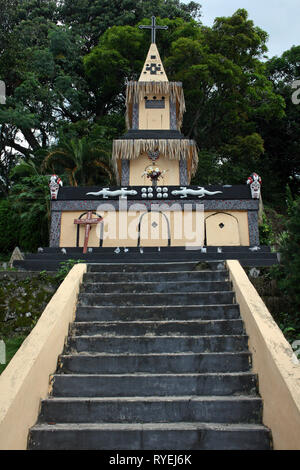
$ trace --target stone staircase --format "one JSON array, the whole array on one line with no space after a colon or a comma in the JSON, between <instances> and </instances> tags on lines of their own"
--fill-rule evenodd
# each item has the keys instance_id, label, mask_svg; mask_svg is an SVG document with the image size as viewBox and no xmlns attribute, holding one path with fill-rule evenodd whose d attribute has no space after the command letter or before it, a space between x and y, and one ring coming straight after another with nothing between
<instances>
[{"instance_id":1,"label":"stone staircase","mask_svg":"<svg viewBox=\"0 0 300 470\"><path fill-rule=\"evenodd\" d=\"M30 429L28 449L97 449L114 450L169 449L173 450L220 449L271 449L271 433L262 423L262 402L257 390L257 378L251 371L251 356L247 348L248 341L224 263L210 261L209 263L185 262L125 264L90 264L84 278L79 297L75 323L71 324L64 352L59 358L57 370L51 379L51 394L42 403L37 424Z\"/></svg>"}]
</instances>

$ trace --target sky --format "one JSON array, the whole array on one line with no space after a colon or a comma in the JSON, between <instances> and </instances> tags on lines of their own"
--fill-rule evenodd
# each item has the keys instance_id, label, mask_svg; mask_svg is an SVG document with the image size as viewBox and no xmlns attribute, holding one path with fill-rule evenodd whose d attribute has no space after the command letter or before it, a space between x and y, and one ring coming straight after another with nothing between
<instances>
[{"instance_id":1,"label":"sky","mask_svg":"<svg viewBox=\"0 0 300 470\"><path fill-rule=\"evenodd\" d=\"M240 8L245 8L249 14L249 18L253 20L255 25L260 27L269 34L269 39L267 46L269 50L267 54L270 57L279 56L294 45L300 45L299 23L300 13L300 0L194 0L202 5L202 16L201 20L204 25L212 26L214 19L219 16L231 16L234 12ZM184 3L189 3L189 0L183 0Z\"/></svg>"}]
</instances>

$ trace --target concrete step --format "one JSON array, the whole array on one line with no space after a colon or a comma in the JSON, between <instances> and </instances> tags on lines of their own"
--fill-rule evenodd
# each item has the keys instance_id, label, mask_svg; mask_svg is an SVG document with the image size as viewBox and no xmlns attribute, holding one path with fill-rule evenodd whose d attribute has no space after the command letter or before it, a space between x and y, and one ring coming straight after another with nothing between
<instances>
[{"instance_id":1,"label":"concrete step","mask_svg":"<svg viewBox=\"0 0 300 470\"><path fill-rule=\"evenodd\" d=\"M251 355L249 352L231 353L225 353L200 353L196 354L192 353L162 354L116 354L60 355L57 373L69 374L100 374L149 373L154 372L158 374L202 373L249 372L251 365Z\"/></svg>"},{"instance_id":2,"label":"concrete step","mask_svg":"<svg viewBox=\"0 0 300 470\"><path fill-rule=\"evenodd\" d=\"M39 422L70 423L142 423L156 422L160 423L173 422L196 422L194 421L221 423L261 423L262 415L262 400L258 397L246 397L242 396L226 397L209 396L205 397L175 396L161 397L153 396L143 397L129 397L75 398L51 398L42 401Z\"/></svg>"},{"instance_id":3,"label":"concrete step","mask_svg":"<svg viewBox=\"0 0 300 470\"><path fill-rule=\"evenodd\" d=\"M160 281L158 282L116 282L112 283L108 282L96 283L85 283L80 287L80 292L85 293L142 293L154 293L203 292L214 292L231 290L232 286L231 282L219 281L184 281L170 282Z\"/></svg>"},{"instance_id":4,"label":"concrete step","mask_svg":"<svg viewBox=\"0 0 300 470\"><path fill-rule=\"evenodd\" d=\"M234 297L234 291L226 291L224 292L186 292L182 293L178 292L174 293L174 292L157 293L153 294L149 293L120 293L118 294L102 293L97 294L93 293L80 293L78 297L78 306L89 305L96 306L100 305L105 306L153 306L194 305L203 305L226 304L233 303Z\"/></svg>"},{"instance_id":5,"label":"concrete step","mask_svg":"<svg viewBox=\"0 0 300 470\"><path fill-rule=\"evenodd\" d=\"M139 263L135 262L120 263L116 262L112 263L90 263L88 267L88 272L96 272L100 273L107 272L166 272L191 271L212 270L225 270L225 262L216 260L205 262L199 261L195 259L191 261L173 262L160 262L162 261L152 262L147 261L142 257Z\"/></svg>"},{"instance_id":6,"label":"concrete step","mask_svg":"<svg viewBox=\"0 0 300 470\"><path fill-rule=\"evenodd\" d=\"M218 396L233 395L256 395L257 380L255 375L249 372L239 373L173 374L116 374L112 375L108 374L99 375L93 374L57 374L53 375L51 381L53 397L92 397L90 398L100 397L163 396L174 395L172 396L187 395L193 396L212 395Z\"/></svg>"},{"instance_id":7,"label":"concrete step","mask_svg":"<svg viewBox=\"0 0 300 470\"><path fill-rule=\"evenodd\" d=\"M129 306L78 306L76 313L76 322L95 321L117 321L122 320L126 321L139 320L151 321L158 320L203 320L226 319L240 319L240 314L239 305L235 304L222 304L218 305L210 305L200 306L196 305L182 306Z\"/></svg>"},{"instance_id":8,"label":"concrete step","mask_svg":"<svg viewBox=\"0 0 300 470\"><path fill-rule=\"evenodd\" d=\"M174 256L174 253L167 253L163 255L157 251L156 256L152 254L135 253L133 257L131 253L121 253L117 255L113 252L106 254L89 254L83 255L82 253L74 254L70 253L57 255L49 255L45 257L41 254L32 259L16 260L13 265L16 269L31 271L39 271L43 270L50 271L56 271L61 268L61 263L71 259L75 259L82 260L87 263L114 265L118 265L121 261L123 264L132 264L133 260L142 267L138 270L134 271L143 271L143 265L155 264L152 262L156 259L158 263L163 263L170 264L175 258L179 262L185 263L189 262L194 263L206 263L212 265L211 269L223 269L220 263L224 264L224 260L229 259L238 259L243 267L259 267L270 266L278 263L277 254L265 252L248 252L240 254L223 253L207 254L192 250L180 253ZM165 271L171 271L175 269L170 265ZM150 269L154 271L161 270L162 267ZM175 270L185 270L185 268L176 268ZM115 271L115 268L111 268L110 272ZM212 262L215 262L215 266L213 266Z\"/></svg>"},{"instance_id":9,"label":"concrete step","mask_svg":"<svg viewBox=\"0 0 300 470\"><path fill-rule=\"evenodd\" d=\"M218 251L221 247L223 253L224 252L236 253L243 252L247 252L253 250L253 247L245 246L224 246L220 247L214 246L205 246L207 252L212 253L218 253ZM187 251L185 246L173 246L169 247L160 247L160 253L163 254L166 252L179 253ZM115 248L113 247L93 247L93 253L100 254L105 253L105 254L114 252ZM54 254L61 253L62 248L56 247L43 247L43 253L50 253ZM82 254L82 248L78 247L64 247L68 253ZM155 253L158 251L158 247L144 247L144 253ZM260 245L258 251L270 253L271 251L270 247L265 245ZM141 247L128 247L130 253L138 253ZM199 247L193 251L200 252L203 247ZM122 251L125 249L121 246L120 250ZM254 249L257 250L257 247Z\"/></svg>"},{"instance_id":10,"label":"concrete step","mask_svg":"<svg viewBox=\"0 0 300 470\"><path fill-rule=\"evenodd\" d=\"M109 322L105 321L101 322L73 322L70 328L70 335L75 336L121 336L161 336L166 336L175 335L179 336L192 335L224 335L233 334L235 335L244 333L243 321L240 319L232 320L209 320L187 321L158 321L154 322L148 321L129 321Z\"/></svg>"},{"instance_id":11,"label":"concrete step","mask_svg":"<svg viewBox=\"0 0 300 470\"><path fill-rule=\"evenodd\" d=\"M30 271L35 271L39 272L44 270L51 272L58 271L61 267L61 262L64 262L71 257L63 256L61 258L53 259L47 259L19 260L15 260L13 263L13 267L19 270ZM230 256L226 259L237 259L243 267L266 267L278 264L278 260L276 256L267 257L267 252L263 258L257 258L254 256L248 258L240 259L237 255L236 257ZM86 258L86 255L82 255L78 256L72 256L72 259L78 259L83 260L87 263L105 261L104 257L102 256L98 258ZM152 256L147 259L143 258L135 260L142 265L153 260ZM110 264L116 263L116 260L111 256L107 256L106 261ZM222 261L217 261L216 269L222 269L221 264ZM186 256L182 257L182 263L187 258ZM187 259L192 259L195 257L190 255ZM166 263L171 257L165 259ZM169 270L170 272L173 268L171 266ZM202 262L206 261L205 256ZM159 261L164 261L161 257ZM126 259L122 261L126 264ZM115 270L112 268L111 272ZM185 271L185 268L181 269ZM143 272L143 269L139 270Z\"/></svg>"},{"instance_id":12,"label":"concrete step","mask_svg":"<svg viewBox=\"0 0 300 470\"><path fill-rule=\"evenodd\" d=\"M226 269L222 271L190 271L168 272L121 272L103 273L89 272L84 274L83 281L85 283L108 282L164 282L193 281L226 281L230 278Z\"/></svg>"},{"instance_id":13,"label":"concrete step","mask_svg":"<svg viewBox=\"0 0 300 470\"><path fill-rule=\"evenodd\" d=\"M213 352L235 352L246 351L248 346L248 336L242 335L212 336L170 336L148 337L111 336L103 337L83 336L69 337L65 349L65 353L83 352L92 353L98 352L107 353L135 353L140 354L194 352L194 353Z\"/></svg>"},{"instance_id":14,"label":"concrete step","mask_svg":"<svg viewBox=\"0 0 300 470\"><path fill-rule=\"evenodd\" d=\"M60 250L56 252L28 253L25 259L29 261L57 259L63 261L74 256L74 259L83 259L89 262L94 262L101 263L102 261L117 262L123 261L131 263L137 261L141 258L148 262L155 260L159 261L171 261L175 259L180 261L197 259L202 260L251 259L277 258L277 253L268 252L264 250L252 251L248 248L246 250L232 251L223 250L220 252L212 251L207 248L205 254L199 250L194 250L168 251L163 252L156 250L150 253L144 246L142 254L139 249L135 250L129 249L126 253L122 247L120 253L116 254L113 249L109 252L101 251L95 249L91 252L83 254L82 250L75 252L68 247L65 254Z\"/></svg>"},{"instance_id":15,"label":"concrete step","mask_svg":"<svg viewBox=\"0 0 300 470\"><path fill-rule=\"evenodd\" d=\"M178 423L111 423L84 423L78 424L66 423L56 424L52 422L52 424L38 424L31 429L29 443L29 449L34 450L143 450L263 450L270 450L271 440L270 432L266 427L256 424L236 424L202 423L198 422L188 423L184 422Z\"/></svg>"}]
</instances>

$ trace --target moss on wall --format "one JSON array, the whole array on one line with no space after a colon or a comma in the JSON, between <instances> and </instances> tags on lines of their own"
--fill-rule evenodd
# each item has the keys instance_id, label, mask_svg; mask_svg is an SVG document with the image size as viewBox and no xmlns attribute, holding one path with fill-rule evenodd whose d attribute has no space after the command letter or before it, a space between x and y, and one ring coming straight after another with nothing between
<instances>
[{"instance_id":1,"label":"moss on wall","mask_svg":"<svg viewBox=\"0 0 300 470\"><path fill-rule=\"evenodd\" d=\"M34 326L59 285L59 281L55 277L42 272L33 276L29 276L22 279L19 279L11 273L1 275L0 294L0 338L6 339L22 335L27 336Z\"/></svg>"}]
</instances>

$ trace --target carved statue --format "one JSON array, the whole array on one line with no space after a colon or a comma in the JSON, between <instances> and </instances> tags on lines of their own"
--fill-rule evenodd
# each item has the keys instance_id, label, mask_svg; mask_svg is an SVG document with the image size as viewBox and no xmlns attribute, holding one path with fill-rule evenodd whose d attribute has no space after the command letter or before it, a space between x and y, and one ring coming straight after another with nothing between
<instances>
[{"instance_id":1,"label":"carved statue","mask_svg":"<svg viewBox=\"0 0 300 470\"><path fill-rule=\"evenodd\" d=\"M247 184L250 185L252 199L259 199L260 197L262 181L260 176L255 173L254 173L250 175L247 181Z\"/></svg>"},{"instance_id":2,"label":"carved statue","mask_svg":"<svg viewBox=\"0 0 300 470\"><path fill-rule=\"evenodd\" d=\"M52 200L56 200L58 194L59 188L63 186L61 179L55 174L50 177L49 185L51 197Z\"/></svg>"},{"instance_id":3,"label":"carved statue","mask_svg":"<svg viewBox=\"0 0 300 470\"><path fill-rule=\"evenodd\" d=\"M110 188L103 188L103 189L97 192L90 192L86 194L88 195L101 196L102 194L103 198L103 199L107 199L109 197L120 196L121 199L126 199L127 195L137 195L137 191L133 190L127 190L127 188L121 188L120 190L116 190L112 191L108 189Z\"/></svg>"},{"instance_id":4,"label":"carved statue","mask_svg":"<svg viewBox=\"0 0 300 470\"><path fill-rule=\"evenodd\" d=\"M147 154L149 159L154 163L155 163L155 161L159 159L160 155L160 151L157 149L153 151L148 151Z\"/></svg>"},{"instance_id":5,"label":"carved statue","mask_svg":"<svg viewBox=\"0 0 300 470\"><path fill-rule=\"evenodd\" d=\"M198 198L202 198L206 195L211 195L220 194L223 192L221 191L211 192L207 190L203 187L198 186L198 190L190 189L192 188L181 187L181 189L172 191L172 195L176 196L180 196L180 198L185 198L189 195L194 196L198 196Z\"/></svg>"}]
</instances>

